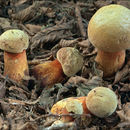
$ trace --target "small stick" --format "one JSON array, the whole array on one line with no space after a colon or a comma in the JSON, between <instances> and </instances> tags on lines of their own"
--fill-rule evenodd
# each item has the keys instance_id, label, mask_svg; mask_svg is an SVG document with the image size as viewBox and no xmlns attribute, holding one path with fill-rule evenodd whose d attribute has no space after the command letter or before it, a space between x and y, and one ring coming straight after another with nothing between
<instances>
[{"instance_id":1,"label":"small stick","mask_svg":"<svg viewBox=\"0 0 130 130\"><path fill-rule=\"evenodd\" d=\"M75 13L78 23L81 35L83 38L84 36L85 40L87 35L82 21L82 18L78 4L75 4Z\"/></svg>"}]
</instances>

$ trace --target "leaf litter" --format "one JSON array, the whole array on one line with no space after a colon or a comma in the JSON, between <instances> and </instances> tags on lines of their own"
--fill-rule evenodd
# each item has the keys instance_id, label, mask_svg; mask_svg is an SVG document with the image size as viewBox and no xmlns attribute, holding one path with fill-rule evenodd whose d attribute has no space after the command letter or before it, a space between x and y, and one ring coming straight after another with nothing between
<instances>
[{"instance_id":1,"label":"leaf litter","mask_svg":"<svg viewBox=\"0 0 130 130\"><path fill-rule=\"evenodd\" d=\"M126 61L124 65L113 77L109 78L103 78L103 73L101 70L97 69L97 65L94 60L97 53L97 51L92 45L87 38L87 28L89 20L96 11L96 10L105 5L113 4L122 4L130 9L129 4L129 0L118 0L120 1L115 0L111 1L107 0L92 0L73 1L65 0L61 1L51 0L37 0L33 1L27 0L7 0L5 1L0 1L1 8L0 9L0 34L9 29L17 28L23 30L28 34L30 39L30 43L29 47L27 51L28 62L30 71L30 77L26 77L24 81L29 81L28 87L26 84L19 84L12 80L7 77L3 76L4 61L3 60L3 51L0 52L0 73L1 71L0 78L0 129L5 130L31 130L29 129L35 130L40 129L38 130L68 129L66 130L89 129L129 129L130 127L130 81L130 65L129 61L130 57L130 50L126 50ZM92 115L73 115L75 118L74 122L68 123L64 123L61 125L52 125L55 120L59 118L59 115L54 115L49 112L53 104L62 99L70 97L86 96L90 90L98 86L103 86L108 87L114 91L118 96L118 106L116 111L109 117L102 119L96 117ZM46 61L54 60L56 52L63 47L74 47L78 49L84 58L84 64L80 72L73 76L69 78L65 77L64 81L60 83L54 85L50 88L39 89L41 84L31 75L31 68L35 65L42 63Z\"/></svg>"}]
</instances>

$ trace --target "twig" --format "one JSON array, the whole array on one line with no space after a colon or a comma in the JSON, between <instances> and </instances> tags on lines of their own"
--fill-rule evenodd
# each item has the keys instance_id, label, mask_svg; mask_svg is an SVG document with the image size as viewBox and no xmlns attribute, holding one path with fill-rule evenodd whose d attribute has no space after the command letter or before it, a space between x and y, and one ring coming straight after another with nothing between
<instances>
[{"instance_id":1,"label":"twig","mask_svg":"<svg viewBox=\"0 0 130 130\"><path fill-rule=\"evenodd\" d=\"M28 92L29 92L27 86L25 86L22 84L20 84L6 76L4 76L1 74L0 73L0 78L4 79L5 80L7 81L5 82L12 83L17 86L27 91Z\"/></svg>"},{"instance_id":2,"label":"twig","mask_svg":"<svg viewBox=\"0 0 130 130\"><path fill-rule=\"evenodd\" d=\"M78 23L81 35L83 37L86 39L87 35L85 30L84 27L82 20L81 14L79 8L78 4L75 4L75 13Z\"/></svg>"},{"instance_id":3,"label":"twig","mask_svg":"<svg viewBox=\"0 0 130 130\"><path fill-rule=\"evenodd\" d=\"M55 124L49 127L43 129L46 130L55 130L66 129L70 128L70 127L74 129L75 127L76 129L76 124L73 122L70 122L66 123L61 123Z\"/></svg>"},{"instance_id":4,"label":"twig","mask_svg":"<svg viewBox=\"0 0 130 130\"><path fill-rule=\"evenodd\" d=\"M34 121L38 120L42 118L53 117L51 116L56 117L69 116L85 116L90 117L90 114L73 114L69 113L71 114L48 114L40 116L34 120Z\"/></svg>"},{"instance_id":5,"label":"twig","mask_svg":"<svg viewBox=\"0 0 130 130\"><path fill-rule=\"evenodd\" d=\"M6 102L2 100L0 100L0 103L4 103L8 104L6 103L13 105L34 105L39 102L39 97L37 100L33 101L25 101L13 99L6 99L7 102Z\"/></svg>"}]
</instances>

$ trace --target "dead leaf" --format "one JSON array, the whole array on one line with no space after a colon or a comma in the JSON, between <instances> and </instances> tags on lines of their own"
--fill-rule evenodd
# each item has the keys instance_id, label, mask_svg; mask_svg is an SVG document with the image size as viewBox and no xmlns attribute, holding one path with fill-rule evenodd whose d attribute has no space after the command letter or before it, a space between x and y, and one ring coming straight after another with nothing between
<instances>
[{"instance_id":1,"label":"dead leaf","mask_svg":"<svg viewBox=\"0 0 130 130\"><path fill-rule=\"evenodd\" d=\"M114 82L113 83L113 84L117 83L127 75L130 71L129 72L130 68L130 61L128 61L124 68L116 73Z\"/></svg>"},{"instance_id":2,"label":"dead leaf","mask_svg":"<svg viewBox=\"0 0 130 130\"><path fill-rule=\"evenodd\" d=\"M39 33L37 32L41 31L42 26L38 25L30 24L25 24L26 27L33 33Z\"/></svg>"},{"instance_id":3,"label":"dead leaf","mask_svg":"<svg viewBox=\"0 0 130 130\"><path fill-rule=\"evenodd\" d=\"M120 90L122 92L130 92L130 84L119 83L122 85L122 86Z\"/></svg>"},{"instance_id":4,"label":"dead leaf","mask_svg":"<svg viewBox=\"0 0 130 130\"><path fill-rule=\"evenodd\" d=\"M32 37L32 43L30 49L31 47L31 51L32 50L38 46L42 44L42 48L43 47L45 43L53 43L60 40L61 39L66 38L70 38L68 37L72 36L70 31L72 26L73 21L69 21L71 22L60 24L62 25L56 25L52 27L49 27L43 30Z\"/></svg>"},{"instance_id":5,"label":"dead leaf","mask_svg":"<svg viewBox=\"0 0 130 130\"><path fill-rule=\"evenodd\" d=\"M3 126L3 120L0 115L0 129L2 130L2 126L3 128L2 124Z\"/></svg>"},{"instance_id":6,"label":"dead leaf","mask_svg":"<svg viewBox=\"0 0 130 130\"><path fill-rule=\"evenodd\" d=\"M74 122L64 123L59 122L61 123L56 123L51 125L50 127L44 128L42 129L47 130L73 130L71 129L75 130L76 128L76 126Z\"/></svg>"},{"instance_id":7,"label":"dead leaf","mask_svg":"<svg viewBox=\"0 0 130 130\"><path fill-rule=\"evenodd\" d=\"M130 1L128 0L121 0L117 1L117 5L118 4L122 5L130 9Z\"/></svg>"},{"instance_id":8,"label":"dead leaf","mask_svg":"<svg viewBox=\"0 0 130 130\"><path fill-rule=\"evenodd\" d=\"M5 31L11 28L10 21L8 18L4 18L0 17L0 27Z\"/></svg>"},{"instance_id":9,"label":"dead leaf","mask_svg":"<svg viewBox=\"0 0 130 130\"><path fill-rule=\"evenodd\" d=\"M20 126L19 127L17 130L38 130L38 126L33 122L34 123L28 122L27 121L24 125Z\"/></svg>"},{"instance_id":10,"label":"dead leaf","mask_svg":"<svg viewBox=\"0 0 130 130\"><path fill-rule=\"evenodd\" d=\"M66 83L64 85L66 86L70 84L74 84L74 85L82 83L87 84L88 80L87 79L80 76L73 76L75 77L70 77Z\"/></svg>"},{"instance_id":11,"label":"dead leaf","mask_svg":"<svg viewBox=\"0 0 130 130\"><path fill-rule=\"evenodd\" d=\"M61 39L59 43L57 44L51 49L52 51L63 47L75 47L76 46L78 42L82 40L83 39L79 38L77 39L71 40Z\"/></svg>"},{"instance_id":12,"label":"dead leaf","mask_svg":"<svg viewBox=\"0 0 130 130\"><path fill-rule=\"evenodd\" d=\"M21 22L25 22L33 18L37 15L37 13L39 10L41 3L37 1L35 2L30 6L29 7L22 10L14 14L11 14L11 17L15 20L19 20Z\"/></svg>"},{"instance_id":13,"label":"dead leaf","mask_svg":"<svg viewBox=\"0 0 130 130\"><path fill-rule=\"evenodd\" d=\"M108 5L112 3L112 1L106 0L98 0L95 2L94 3L97 8L100 8L104 6Z\"/></svg>"},{"instance_id":14,"label":"dead leaf","mask_svg":"<svg viewBox=\"0 0 130 130\"><path fill-rule=\"evenodd\" d=\"M90 90L96 87L101 86L102 86L102 78L98 77L99 76L94 76L92 79L88 80L84 78L77 76L75 77L71 77L65 85L66 87L70 86L69 87L71 86L72 88L76 88L76 96L86 96Z\"/></svg>"},{"instance_id":15,"label":"dead leaf","mask_svg":"<svg viewBox=\"0 0 130 130\"><path fill-rule=\"evenodd\" d=\"M89 80L86 84L81 84L83 83L79 84L78 85L76 91L77 92L77 96L86 96L89 92L91 90L95 88L95 87L102 86L102 79L100 77L96 76L93 77L93 78Z\"/></svg>"},{"instance_id":16,"label":"dead leaf","mask_svg":"<svg viewBox=\"0 0 130 130\"><path fill-rule=\"evenodd\" d=\"M86 30L84 26L81 14L80 8L77 3L75 6L75 15L77 19L80 32L82 37L85 38L87 37Z\"/></svg>"},{"instance_id":17,"label":"dead leaf","mask_svg":"<svg viewBox=\"0 0 130 130\"><path fill-rule=\"evenodd\" d=\"M130 103L126 103L123 107L123 109L119 111L117 111L117 113L120 118L122 122L125 121L129 121L130 123Z\"/></svg>"},{"instance_id":18,"label":"dead leaf","mask_svg":"<svg viewBox=\"0 0 130 130\"><path fill-rule=\"evenodd\" d=\"M5 83L1 83L0 81L0 99L4 98L6 92Z\"/></svg>"}]
</instances>

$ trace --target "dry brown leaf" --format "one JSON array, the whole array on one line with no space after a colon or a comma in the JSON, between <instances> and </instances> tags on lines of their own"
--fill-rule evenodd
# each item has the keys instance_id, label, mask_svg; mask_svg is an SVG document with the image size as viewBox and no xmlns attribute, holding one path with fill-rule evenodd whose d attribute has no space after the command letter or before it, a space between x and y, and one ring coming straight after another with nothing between
<instances>
[{"instance_id":1,"label":"dry brown leaf","mask_svg":"<svg viewBox=\"0 0 130 130\"><path fill-rule=\"evenodd\" d=\"M0 115L0 129L2 130L3 120Z\"/></svg>"},{"instance_id":2,"label":"dry brown leaf","mask_svg":"<svg viewBox=\"0 0 130 130\"><path fill-rule=\"evenodd\" d=\"M39 2L34 2L32 5L27 8L24 9L16 13L11 15L11 17L15 20L19 20L20 22L24 22L29 20L33 18L37 15L37 11L38 12L41 5L41 3Z\"/></svg>"},{"instance_id":3,"label":"dry brown leaf","mask_svg":"<svg viewBox=\"0 0 130 130\"><path fill-rule=\"evenodd\" d=\"M33 122L34 123L28 122L27 121L24 125L20 126L19 127L17 130L38 130L38 125L37 125Z\"/></svg>"},{"instance_id":4,"label":"dry brown leaf","mask_svg":"<svg viewBox=\"0 0 130 130\"><path fill-rule=\"evenodd\" d=\"M114 80L113 84L117 83L123 78L130 72L130 61L128 61L124 68L122 70L117 72L115 76L115 80Z\"/></svg>"},{"instance_id":5,"label":"dry brown leaf","mask_svg":"<svg viewBox=\"0 0 130 130\"><path fill-rule=\"evenodd\" d=\"M117 1L117 5L118 4L122 5L130 9L130 1L128 0L119 0L121 1Z\"/></svg>"},{"instance_id":6,"label":"dry brown leaf","mask_svg":"<svg viewBox=\"0 0 130 130\"><path fill-rule=\"evenodd\" d=\"M100 8L107 5L111 4L113 2L110 0L111 1L107 0L98 0L95 2L94 3L97 8Z\"/></svg>"},{"instance_id":7,"label":"dry brown leaf","mask_svg":"<svg viewBox=\"0 0 130 130\"><path fill-rule=\"evenodd\" d=\"M73 122L69 122L67 123L61 123L53 124L49 127L45 128L42 129L46 130L75 130L76 128L76 124Z\"/></svg>"},{"instance_id":8,"label":"dry brown leaf","mask_svg":"<svg viewBox=\"0 0 130 130\"><path fill-rule=\"evenodd\" d=\"M90 90L96 87L101 86L102 86L102 78L97 76L94 76L92 79L88 80L84 78L77 76L75 77L71 77L65 85L66 87L71 86L72 88L76 88L76 96L86 96Z\"/></svg>"},{"instance_id":9,"label":"dry brown leaf","mask_svg":"<svg viewBox=\"0 0 130 130\"><path fill-rule=\"evenodd\" d=\"M16 1L15 6L18 6L28 1L29 0L17 0L17 3Z\"/></svg>"},{"instance_id":10,"label":"dry brown leaf","mask_svg":"<svg viewBox=\"0 0 130 130\"><path fill-rule=\"evenodd\" d=\"M73 21L69 21L71 22L60 24L62 25L56 25L52 27L47 28L38 33L34 36L32 38L32 44L30 48L32 49L30 50L32 50L38 46L40 45L38 44L42 44L43 47L45 43L49 43L59 41L60 39L67 38L71 37L72 35L70 31L71 30Z\"/></svg>"},{"instance_id":11,"label":"dry brown leaf","mask_svg":"<svg viewBox=\"0 0 130 130\"><path fill-rule=\"evenodd\" d=\"M63 47L72 47L76 46L78 42L82 40L81 38L76 38L78 39L71 40L61 39L59 43L57 44L51 49L52 51Z\"/></svg>"},{"instance_id":12,"label":"dry brown leaf","mask_svg":"<svg viewBox=\"0 0 130 130\"><path fill-rule=\"evenodd\" d=\"M80 11L80 8L77 3L75 6L75 14L77 19L80 32L82 37L86 38L87 37L86 30L83 23L82 18Z\"/></svg>"},{"instance_id":13,"label":"dry brown leaf","mask_svg":"<svg viewBox=\"0 0 130 130\"><path fill-rule=\"evenodd\" d=\"M64 84L66 86L70 84L76 84L74 85L81 83L87 84L88 80L85 78L78 76L73 76L75 77L70 77L68 81Z\"/></svg>"},{"instance_id":14,"label":"dry brown leaf","mask_svg":"<svg viewBox=\"0 0 130 130\"><path fill-rule=\"evenodd\" d=\"M119 83L123 86L122 87L120 90L122 92L130 92L130 84Z\"/></svg>"},{"instance_id":15,"label":"dry brown leaf","mask_svg":"<svg viewBox=\"0 0 130 130\"><path fill-rule=\"evenodd\" d=\"M85 40L78 42L78 44L80 47L87 48L90 46L90 43L88 39L86 40Z\"/></svg>"},{"instance_id":16,"label":"dry brown leaf","mask_svg":"<svg viewBox=\"0 0 130 130\"><path fill-rule=\"evenodd\" d=\"M4 83L0 82L0 99L4 98L6 91L6 85L5 87L7 79L4 80L6 81L2 82Z\"/></svg>"},{"instance_id":17,"label":"dry brown leaf","mask_svg":"<svg viewBox=\"0 0 130 130\"><path fill-rule=\"evenodd\" d=\"M25 24L26 27L33 33L39 33L37 32L41 31L42 26L38 25L30 24Z\"/></svg>"},{"instance_id":18,"label":"dry brown leaf","mask_svg":"<svg viewBox=\"0 0 130 130\"><path fill-rule=\"evenodd\" d=\"M5 31L11 28L10 21L8 18L4 18L0 17L0 27Z\"/></svg>"},{"instance_id":19,"label":"dry brown leaf","mask_svg":"<svg viewBox=\"0 0 130 130\"><path fill-rule=\"evenodd\" d=\"M117 113L120 118L122 122L125 121L129 121L130 123L130 103L126 103L123 107L123 109L119 111L117 111Z\"/></svg>"}]
</instances>

